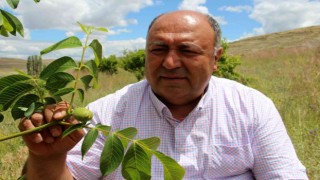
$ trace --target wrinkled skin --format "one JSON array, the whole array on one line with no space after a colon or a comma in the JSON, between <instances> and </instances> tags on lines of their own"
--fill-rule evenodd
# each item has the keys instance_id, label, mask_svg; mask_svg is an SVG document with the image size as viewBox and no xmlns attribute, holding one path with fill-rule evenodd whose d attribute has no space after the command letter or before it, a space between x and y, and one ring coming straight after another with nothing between
<instances>
[{"instance_id":1,"label":"wrinkled skin","mask_svg":"<svg viewBox=\"0 0 320 180\"><path fill-rule=\"evenodd\" d=\"M204 92L212 73L217 70L217 62L222 51L221 48L214 54L214 32L207 20L207 17L201 14L189 11L180 11L163 15L158 18L150 29L147 37L145 71L146 77L156 95L168 106L175 118L182 120L196 105Z\"/></svg>"}]
</instances>

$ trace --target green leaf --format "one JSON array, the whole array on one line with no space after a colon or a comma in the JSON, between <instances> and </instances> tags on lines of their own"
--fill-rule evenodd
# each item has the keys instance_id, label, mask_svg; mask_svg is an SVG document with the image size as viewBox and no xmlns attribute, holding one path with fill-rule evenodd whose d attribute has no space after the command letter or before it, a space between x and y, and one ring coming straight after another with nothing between
<instances>
[{"instance_id":1,"label":"green leaf","mask_svg":"<svg viewBox=\"0 0 320 180\"><path fill-rule=\"evenodd\" d=\"M160 138L156 137L152 137L148 138L139 140L136 141L140 144L141 143L145 146L152 150L156 150L159 147L160 143Z\"/></svg>"},{"instance_id":2,"label":"green leaf","mask_svg":"<svg viewBox=\"0 0 320 180\"><path fill-rule=\"evenodd\" d=\"M5 26L0 26L0 35L1 35L5 37L9 37L9 33L7 31L4 27Z\"/></svg>"},{"instance_id":3,"label":"green leaf","mask_svg":"<svg viewBox=\"0 0 320 180\"><path fill-rule=\"evenodd\" d=\"M14 120L19 119L25 116L24 111L20 109L22 108L27 108L33 103L38 101L39 99L39 97L37 95L33 94L26 94L18 99L13 106L11 110L11 114Z\"/></svg>"},{"instance_id":4,"label":"green leaf","mask_svg":"<svg viewBox=\"0 0 320 180\"><path fill-rule=\"evenodd\" d=\"M135 179L135 178L137 175L137 173L134 173L134 177L131 177L131 173L125 173L129 171L125 169L129 168L131 172L133 168L134 169L135 169L139 172L139 176L141 176L142 177L138 179L146 179L146 177L151 177L151 160L147 153L145 152L143 148L139 146L140 145L134 142L132 144L126 153L124 157L124 159L122 163L122 174L124 178L129 179Z\"/></svg>"},{"instance_id":5,"label":"green leaf","mask_svg":"<svg viewBox=\"0 0 320 180\"><path fill-rule=\"evenodd\" d=\"M99 124L96 125L96 129L100 131L106 136L108 136L111 129L111 126L109 126L103 125L99 123Z\"/></svg>"},{"instance_id":6,"label":"green leaf","mask_svg":"<svg viewBox=\"0 0 320 180\"><path fill-rule=\"evenodd\" d=\"M81 28L84 33L87 34L87 35L92 33L92 27L90 26L85 25L79 22L77 22Z\"/></svg>"},{"instance_id":7,"label":"green leaf","mask_svg":"<svg viewBox=\"0 0 320 180\"><path fill-rule=\"evenodd\" d=\"M7 0L7 2L11 8L16 9L18 6L20 0Z\"/></svg>"},{"instance_id":8,"label":"green leaf","mask_svg":"<svg viewBox=\"0 0 320 180\"><path fill-rule=\"evenodd\" d=\"M24 75L14 74L12 75L5 76L1 78L0 79L0 91L5 88L17 82L24 81L32 78L29 77Z\"/></svg>"},{"instance_id":9,"label":"green leaf","mask_svg":"<svg viewBox=\"0 0 320 180\"><path fill-rule=\"evenodd\" d=\"M53 74L47 79L46 86L46 88L49 90L53 90L63 88L71 82L75 80L75 78L71 74L64 72L57 72Z\"/></svg>"},{"instance_id":10,"label":"green leaf","mask_svg":"<svg viewBox=\"0 0 320 180\"><path fill-rule=\"evenodd\" d=\"M44 100L44 105L56 104L56 100L54 98L50 97L45 97Z\"/></svg>"},{"instance_id":11,"label":"green leaf","mask_svg":"<svg viewBox=\"0 0 320 180\"><path fill-rule=\"evenodd\" d=\"M53 95L56 96L61 96L74 92L75 89L71 87L67 88L69 87L65 88L63 88L56 91Z\"/></svg>"},{"instance_id":12,"label":"green leaf","mask_svg":"<svg viewBox=\"0 0 320 180\"><path fill-rule=\"evenodd\" d=\"M62 135L62 139L63 138L67 136L73 132L77 130L85 127L85 124L79 123L80 124L75 124L71 126L64 131Z\"/></svg>"},{"instance_id":13,"label":"green leaf","mask_svg":"<svg viewBox=\"0 0 320 180\"><path fill-rule=\"evenodd\" d=\"M82 89L78 88L77 90L80 100L81 103L83 103L84 99L84 91Z\"/></svg>"},{"instance_id":14,"label":"green leaf","mask_svg":"<svg viewBox=\"0 0 320 180\"><path fill-rule=\"evenodd\" d=\"M158 158L163 165L164 173L164 179L167 180L178 180L183 178L185 174L185 169L181 166L173 159L171 157L167 156L164 154L158 151L153 151L154 155Z\"/></svg>"},{"instance_id":15,"label":"green leaf","mask_svg":"<svg viewBox=\"0 0 320 180\"><path fill-rule=\"evenodd\" d=\"M41 1L39 0L34 0L34 2L38 3L39 2Z\"/></svg>"},{"instance_id":16,"label":"green leaf","mask_svg":"<svg viewBox=\"0 0 320 180\"><path fill-rule=\"evenodd\" d=\"M6 32L10 32L14 31L14 24L11 24L8 19L7 19L4 15L2 19L3 21L3 26L4 30L8 31Z\"/></svg>"},{"instance_id":17,"label":"green leaf","mask_svg":"<svg viewBox=\"0 0 320 180\"><path fill-rule=\"evenodd\" d=\"M124 148L126 148L128 144L129 141L133 139L134 139L134 138L137 134L137 129L133 127L128 127L130 128L126 128L119 131L116 131L114 134L120 137L122 143Z\"/></svg>"},{"instance_id":18,"label":"green leaf","mask_svg":"<svg viewBox=\"0 0 320 180\"><path fill-rule=\"evenodd\" d=\"M90 84L90 83L93 78L93 76L91 75L86 75L82 77L81 76L81 80L84 85L85 89L86 90L87 90L91 87Z\"/></svg>"},{"instance_id":19,"label":"green leaf","mask_svg":"<svg viewBox=\"0 0 320 180\"><path fill-rule=\"evenodd\" d=\"M22 23L19 21L20 20L8 12L4 11L5 10L0 10L0 11L5 18L2 19L6 19L10 24L13 28L13 29L10 33L15 36L17 31L23 38L24 36L24 29Z\"/></svg>"},{"instance_id":20,"label":"green leaf","mask_svg":"<svg viewBox=\"0 0 320 180\"><path fill-rule=\"evenodd\" d=\"M101 27L97 28L94 28L95 30L103 32L108 32L108 29Z\"/></svg>"},{"instance_id":21,"label":"green leaf","mask_svg":"<svg viewBox=\"0 0 320 180\"><path fill-rule=\"evenodd\" d=\"M133 168L125 168L127 169L123 169L122 172L122 176L127 179L130 180L145 180L143 179L142 179L140 173L137 169ZM144 178L147 179L151 179L149 178Z\"/></svg>"},{"instance_id":22,"label":"green leaf","mask_svg":"<svg viewBox=\"0 0 320 180\"><path fill-rule=\"evenodd\" d=\"M0 123L4 120L4 116L1 112L0 115Z\"/></svg>"},{"instance_id":23,"label":"green leaf","mask_svg":"<svg viewBox=\"0 0 320 180\"><path fill-rule=\"evenodd\" d=\"M77 68L77 64L76 63L71 57L65 56L51 62L42 72L41 71L40 78L45 80L53 74L57 72L62 72L66 70L73 69Z\"/></svg>"},{"instance_id":24,"label":"green leaf","mask_svg":"<svg viewBox=\"0 0 320 180\"><path fill-rule=\"evenodd\" d=\"M26 83L20 82L18 82L14 84L3 89L0 93L0 103L3 107L0 110L4 111L8 109L17 98L26 93L34 89L35 88L33 85Z\"/></svg>"},{"instance_id":25,"label":"green leaf","mask_svg":"<svg viewBox=\"0 0 320 180\"><path fill-rule=\"evenodd\" d=\"M84 66L84 67L88 69L93 78L93 87L94 89L98 88L98 68L95 62L96 61L90 60L86 62Z\"/></svg>"},{"instance_id":26,"label":"green leaf","mask_svg":"<svg viewBox=\"0 0 320 180\"><path fill-rule=\"evenodd\" d=\"M95 58L95 62L98 67L102 59L102 46L98 40L96 39L95 39L90 43L89 48L90 46L92 50L93 50Z\"/></svg>"},{"instance_id":27,"label":"green leaf","mask_svg":"<svg viewBox=\"0 0 320 180\"><path fill-rule=\"evenodd\" d=\"M0 29L3 24L3 16L1 12L0 13Z\"/></svg>"},{"instance_id":28,"label":"green leaf","mask_svg":"<svg viewBox=\"0 0 320 180\"><path fill-rule=\"evenodd\" d=\"M91 128L93 129L90 129L84 138L81 148L82 155L82 159L83 159L85 155L91 147L97 138L98 137L98 133L99 133L97 129L95 128Z\"/></svg>"},{"instance_id":29,"label":"green leaf","mask_svg":"<svg viewBox=\"0 0 320 180\"><path fill-rule=\"evenodd\" d=\"M30 118L30 117L33 113L34 112L36 107L35 106L35 102L32 102L31 104L25 112L24 115L25 117Z\"/></svg>"},{"instance_id":30,"label":"green leaf","mask_svg":"<svg viewBox=\"0 0 320 180\"><path fill-rule=\"evenodd\" d=\"M160 143L160 139L157 137L149 137L151 138L141 139L137 140L136 142L145 150L149 157L150 159L152 156L154 151L159 147Z\"/></svg>"},{"instance_id":31,"label":"green leaf","mask_svg":"<svg viewBox=\"0 0 320 180\"><path fill-rule=\"evenodd\" d=\"M53 51L62 49L71 48L82 47L82 44L78 37L74 36L70 36L72 37L69 37L56 43L53 45L52 45L45 49L40 52L41 55L49 53Z\"/></svg>"},{"instance_id":32,"label":"green leaf","mask_svg":"<svg viewBox=\"0 0 320 180\"><path fill-rule=\"evenodd\" d=\"M100 159L100 170L103 176L107 176L108 175L116 169L121 163L123 159L124 153L124 149L120 139L115 135L113 134L111 135L109 135L106 139L102 153Z\"/></svg>"}]
</instances>

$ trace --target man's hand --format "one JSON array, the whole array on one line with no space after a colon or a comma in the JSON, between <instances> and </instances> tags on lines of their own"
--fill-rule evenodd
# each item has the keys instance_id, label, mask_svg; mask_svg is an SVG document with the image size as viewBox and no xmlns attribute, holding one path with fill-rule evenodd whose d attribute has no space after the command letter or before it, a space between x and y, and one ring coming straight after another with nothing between
<instances>
[{"instance_id":1,"label":"man's hand","mask_svg":"<svg viewBox=\"0 0 320 180\"><path fill-rule=\"evenodd\" d=\"M78 130L72 133L65 138L61 138L63 131L67 126L55 125L49 128L29 135L22 136L29 150L29 156L27 161L27 165L28 177L36 180L34 174L40 175L42 172L45 177L46 172L43 169L49 170L50 174L49 174L44 178L52 177L58 173L63 174L63 171L67 170L65 165L67 152L73 148L81 139L84 135L84 130ZM34 113L30 119L22 119L19 125L20 132L34 128L53 121L58 121L62 120L66 117L69 104L65 102L61 102L61 103L53 105L49 105L45 107L43 113ZM77 123L77 121L71 117L65 121L73 124ZM56 170L55 174L51 174ZM62 167L64 169L59 169Z\"/></svg>"}]
</instances>

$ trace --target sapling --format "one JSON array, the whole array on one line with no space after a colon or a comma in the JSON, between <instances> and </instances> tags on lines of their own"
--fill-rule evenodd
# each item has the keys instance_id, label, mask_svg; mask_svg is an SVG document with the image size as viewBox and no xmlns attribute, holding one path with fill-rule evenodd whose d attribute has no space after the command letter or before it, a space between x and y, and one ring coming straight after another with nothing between
<instances>
[{"instance_id":1,"label":"sapling","mask_svg":"<svg viewBox=\"0 0 320 180\"><path fill-rule=\"evenodd\" d=\"M95 39L88 43L89 37L93 31L98 31L107 32L108 29L89 26L78 23L86 36L84 45L78 38L74 36L65 39L41 51L40 56L58 50L68 48L82 48L81 61L78 63L69 56L64 56L53 61L42 70L39 76L33 76L18 70L17 73L0 78L0 122L5 119L2 112L11 110L12 119L30 118L33 113L42 111L46 105L58 103L64 101L65 97L70 97L67 118L71 115L80 122L76 124L69 123L65 120L57 121L53 121L30 130L24 131L4 137L0 137L0 142L5 140L40 131L51 126L59 124L70 126L63 133L61 138L63 138L76 130L87 127L88 131L84 138L81 148L82 158L84 158L86 154L94 143L100 131L105 137L105 142L100 159L100 170L103 176L107 176L115 170L121 165L122 176L126 179L151 179L151 159L153 155L163 164L164 174L164 178L174 180L183 178L185 171L175 160L157 150L161 140L157 137L152 137L145 139L135 139L138 132L136 128L132 127L112 132L111 126L100 124L92 125L90 120L93 116L92 112L84 107L74 107L74 100L76 95L83 102L85 97L85 93L90 87L94 89L98 87L98 67L102 57L102 47L99 41ZM92 48L95 59L86 61L84 59L87 48ZM76 74L71 74L69 70L74 70ZM86 70L85 75L79 72ZM83 84L82 89L79 85L79 82ZM69 94L71 96L64 96Z\"/></svg>"}]
</instances>

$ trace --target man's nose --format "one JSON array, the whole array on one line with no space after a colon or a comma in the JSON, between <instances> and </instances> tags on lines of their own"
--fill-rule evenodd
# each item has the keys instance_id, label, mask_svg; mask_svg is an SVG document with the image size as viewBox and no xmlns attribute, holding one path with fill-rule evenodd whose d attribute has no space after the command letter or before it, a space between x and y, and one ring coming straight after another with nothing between
<instances>
[{"instance_id":1,"label":"man's nose","mask_svg":"<svg viewBox=\"0 0 320 180\"><path fill-rule=\"evenodd\" d=\"M181 67L181 58L178 53L175 49L170 49L166 55L164 56L162 66L166 68L167 69L173 69Z\"/></svg>"}]
</instances>

